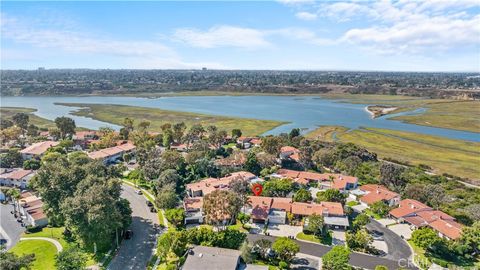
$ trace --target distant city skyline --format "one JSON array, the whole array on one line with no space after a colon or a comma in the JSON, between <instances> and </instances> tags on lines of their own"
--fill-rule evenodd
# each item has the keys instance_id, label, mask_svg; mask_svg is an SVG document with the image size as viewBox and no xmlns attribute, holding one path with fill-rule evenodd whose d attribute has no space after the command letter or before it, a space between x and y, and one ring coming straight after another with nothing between
<instances>
[{"instance_id":1,"label":"distant city skyline","mask_svg":"<svg viewBox=\"0 0 480 270\"><path fill-rule=\"evenodd\" d=\"M211 2L90 2L40 2L1 1L1 69L74 68L109 69L240 69L266 70L324 70L461 72L466 71L480 72L480 0L440 1L339 1L282 0L278 1L244 2L215 1Z\"/></svg>"}]
</instances>

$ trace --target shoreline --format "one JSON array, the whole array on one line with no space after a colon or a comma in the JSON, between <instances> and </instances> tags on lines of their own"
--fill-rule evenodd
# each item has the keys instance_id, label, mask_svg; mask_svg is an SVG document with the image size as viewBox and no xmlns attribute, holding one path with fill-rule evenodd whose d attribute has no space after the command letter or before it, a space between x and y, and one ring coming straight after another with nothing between
<instances>
[{"instance_id":1,"label":"shoreline","mask_svg":"<svg viewBox=\"0 0 480 270\"><path fill-rule=\"evenodd\" d=\"M390 106L376 105L369 105L364 108L369 114L370 114L372 119L374 119L388 114L398 109L399 107Z\"/></svg>"}]
</instances>

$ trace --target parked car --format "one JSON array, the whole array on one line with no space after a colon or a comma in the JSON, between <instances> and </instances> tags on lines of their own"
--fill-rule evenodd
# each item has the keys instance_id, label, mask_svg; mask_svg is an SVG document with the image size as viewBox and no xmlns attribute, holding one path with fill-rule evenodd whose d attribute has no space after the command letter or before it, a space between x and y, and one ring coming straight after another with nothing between
<instances>
[{"instance_id":1,"label":"parked car","mask_svg":"<svg viewBox=\"0 0 480 270\"><path fill-rule=\"evenodd\" d=\"M156 208L152 206L151 208L150 206L150 212L155 213L157 212Z\"/></svg>"},{"instance_id":2,"label":"parked car","mask_svg":"<svg viewBox=\"0 0 480 270\"><path fill-rule=\"evenodd\" d=\"M127 239L131 239L133 236L133 231L131 230L127 230L124 235L124 238Z\"/></svg>"},{"instance_id":3,"label":"parked car","mask_svg":"<svg viewBox=\"0 0 480 270\"><path fill-rule=\"evenodd\" d=\"M138 190L135 192L139 195L142 195L144 193L140 190Z\"/></svg>"},{"instance_id":4,"label":"parked car","mask_svg":"<svg viewBox=\"0 0 480 270\"><path fill-rule=\"evenodd\" d=\"M152 202L147 200L146 203L148 207L152 207L153 205L153 203Z\"/></svg>"}]
</instances>

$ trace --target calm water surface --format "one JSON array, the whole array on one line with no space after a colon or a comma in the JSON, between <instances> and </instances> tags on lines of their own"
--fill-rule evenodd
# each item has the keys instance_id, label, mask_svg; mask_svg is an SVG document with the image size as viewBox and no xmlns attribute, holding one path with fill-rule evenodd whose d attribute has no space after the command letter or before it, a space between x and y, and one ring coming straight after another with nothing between
<instances>
[{"instance_id":1,"label":"calm water surface","mask_svg":"<svg viewBox=\"0 0 480 270\"><path fill-rule=\"evenodd\" d=\"M371 120L370 114L365 111L365 104L354 104L339 102L339 100L324 99L317 97L291 96L186 96L184 97L164 97L156 99L129 97L1 97L1 106L22 107L34 108L38 110L35 114L48 119L54 119L59 116L68 115L74 119L78 126L94 129L106 126L118 129L118 126L88 118L69 115L72 111L79 109L53 104L58 102L75 103L115 104L146 107L218 115L260 119L286 121L290 123L277 127L266 134L276 134L289 131L293 128L302 128L309 132L322 125L334 125L343 126L353 129L361 127L371 127L414 132L418 133L479 142L480 138L480 133L453 130L449 129L430 127L404 123L387 119L397 115L423 113L424 109L406 113L401 113Z\"/></svg>"}]
</instances>

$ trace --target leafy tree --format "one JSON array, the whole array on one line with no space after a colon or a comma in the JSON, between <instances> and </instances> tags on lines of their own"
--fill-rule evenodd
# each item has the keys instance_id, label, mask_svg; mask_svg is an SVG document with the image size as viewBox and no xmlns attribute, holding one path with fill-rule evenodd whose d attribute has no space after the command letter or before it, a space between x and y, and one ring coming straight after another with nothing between
<instances>
[{"instance_id":1,"label":"leafy tree","mask_svg":"<svg viewBox=\"0 0 480 270\"><path fill-rule=\"evenodd\" d=\"M314 214L308 217L308 224L306 228L307 231L317 236L321 236L322 232L323 234L324 224L324 220L323 216L315 214Z\"/></svg>"},{"instance_id":2,"label":"leafy tree","mask_svg":"<svg viewBox=\"0 0 480 270\"><path fill-rule=\"evenodd\" d=\"M266 182L262 193L263 196L278 197L285 197L291 192L292 192L294 187L292 181L289 179L273 179L271 180Z\"/></svg>"},{"instance_id":3,"label":"leafy tree","mask_svg":"<svg viewBox=\"0 0 480 270\"><path fill-rule=\"evenodd\" d=\"M385 217L388 213L390 209L390 208L387 204L382 201L378 201L370 205L370 208L372 212L382 217Z\"/></svg>"},{"instance_id":4,"label":"leafy tree","mask_svg":"<svg viewBox=\"0 0 480 270\"><path fill-rule=\"evenodd\" d=\"M249 246L247 241L244 241L241 246L240 249L241 253L241 257L245 263L249 264L253 262L255 259L254 255L253 254L252 247Z\"/></svg>"},{"instance_id":5,"label":"leafy tree","mask_svg":"<svg viewBox=\"0 0 480 270\"><path fill-rule=\"evenodd\" d=\"M412 241L418 246L425 249L432 247L437 242L441 241L441 239L433 229L426 227L424 228L418 229L414 231L413 232L411 238Z\"/></svg>"},{"instance_id":6,"label":"leafy tree","mask_svg":"<svg viewBox=\"0 0 480 270\"><path fill-rule=\"evenodd\" d=\"M462 234L459 240L459 243L463 252L463 254L467 255L467 257L474 257L479 255L480 253L480 221L476 221L471 227L465 226L463 229Z\"/></svg>"},{"instance_id":7,"label":"leafy tree","mask_svg":"<svg viewBox=\"0 0 480 270\"><path fill-rule=\"evenodd\" d=\"M3 129L1 130L6 129L11 127L15 124L13 122L7 119L2 119L0 122L0 129Z\"/></svg>"},{"instance_id":8,"label":"leafy tree","mask_svg":"<svg viewBox=\"0 0 480 270\"><path fill-rule=\"evenodd\" d=\"M73 247L64 250L58 254L56 256L56 260L55 265L58 270L78 270L85 269L86 267L86 263L88 259L86 255L77 248Z\"/></svg>"},{"instance_id":9,"label":"leafy tree","mask_svg":"<svg viewBox=\"0 0 480 270\"><path fill-rule=\"evenodd\" d=\"M243 213L239 213L237 219L243 224L241 225L245 225L250 219L250 215L246 214L242 212Z\"/></svg>"},{"instance_id":10,"label":"leafy tree","mask_svg":"<svg viewBox=\"0 0 480 270\"><path fill-rule=\"evenodd\" d=\"M262 143L261 145L264 151L269 154L277 156L279 155L281 147L282 147L282 142L280 138L275 136L267 136L262 139Z\"/></svg>"},{"instance_id":11,"label":"leafy tree","mask_svg":"<svg viewBox=\"0 0 480 270\"><path fill-rule=\"evenodd\" d=\"M323 148L315 152L312 159L314 163L316 163L319 169L323 166L330 167L334 165L336 160L335 153L331 149L327 148Z\"/></svg>"},{"instance_id":12,"label":"leafy tree","mask_svg":"<svg viewBox=\"0 0 480 270\"><path fill-rule=\"evenodd\" d=\"M177 195L174 190L174 186L170 185L168 185L157 190L156 194L155 203L158 208L164 209L168 209L177 207L178 203L178 199Z\"/></svg>"},{"instance_id":13,"label":"leafy tree","mask_svg":"<svg viewBox=\"0 0 480 270\"><path fill-rule=\"evenodd\" d=\"M294 128L290 131L289 136L289 138L292 139L292 138L300 136L300 129L298 128Z\"/></svg>"},{"instance_id":14,"label":"leafy tree","mask_svg":"<svg viewBox=\"0 0 480 270\"><path fill-rule=\"evenodd\" d=\"M20 127L16 126L13 126L8 128L0 130L0 139L2 143L2 144L12 140L14 140L18 142L21 136L23 131Z\"/></svg>"},{"instance_id":15,"label":"leafy tree","mask_svg":"<svg viewBox=\"0 0 480 270\"><path fill-rule=\"evenodd\" d=\"M178 174L176 170L172 169L168 169L164 171L163 171L158 178L158 179L155 183L156 189L158 190L164 187L165 186L173 185L174 187L182 184L182 177Z\"/></svg>"},{"instance_id":16,"label":"leafy tree","mask_svg":"<svg viewBox=\"0 0 480 270\"><path fill-rule=\"evenodd\" d=\"M24 113L17 113L11 117L15 125L19 127L23 130L26 130L28 126L29 121L29 117L28 114Z\"/></svg>"},{"instance_id":17,"label":"leafy tree","mask_svg":"<svg viewBox=\"0 0 480 270\"><path fill-rule=\"evenodd\" d=\"M268 257L268 253L272 246L272 242L266 239L262 239L255 241L253 246L255 251L260 255L260 257L265 259Z\"/></svg>"},{"instance_id":18,"label":"leafy tree","mask_svg":"<svg viewBox=\"0 0 480 270\"><path fill-rule=\"evenodd\" d=\"M280 260L282 260L286 262L290 262L300 250L300 248L298 244L294 241L286 237L281 237L276 239L272 245L272 250L276 253Z\"/></svg>"},{"instance_id":19,"label":"leafy tree","mask_svg":"<svg viewBox=\"0 0 480 270\"><path fill-rule=\"evenodd\" d=\"M307 190L303 188L297 191L294 196L293 199L295 202L307 202L312 200L312 196L310 192Z\"/></svg>"},{"instance_id":20,"label":"leafy tree","mask_svg":"<svg viewBox=\"0 0 480 270\"><path fill-rule=\"evenodd\" d=\"M327 270L339 270L352 269L349 265L350 252L348 248L343 246L337 246L339 245L335 246L328 252L322 257L322 269Z\"/></svg>"},{"instance_id":21,"label":"leafy tree","mask_svg":"<svg viewBox=\"0 0 480 270\"><path fill-rule=\"evenodd\" d=\"M391 163L384 162L381 164L380 171L380 177L381 183L394 190L398 191L402 191L405 186L407 182L407 181L404 176L405 168L399 165L398 165Z\"/></svg>"},{"instance_id":22,"label":"leafy tree","mask_svg":"<svg viewBox=\"0 0 480 270\"><path fill-rule=\"evenodd\" d=\"M174 139L173 135L171 131L168 131L163 133L162 141L162 145L168 149L170 149L171 145L174 141Z\"/></svg>"},{"instance_id":23,"label":"leafy tree","mask_svg":"<svg viewBox=\"0 0 480 270\"><path fill-rule=\"evenodd\" d=\"M216 190L211 193L204 196L204 200L203 207L206 222L218 226L226 222L232 223L235 219L237 214L242 206L241 202L236 194L230 191L222 190Z\"/></svg>"},{"instance_id":24,"label":"leafy tree","mask_svg":"<svg viewBox=\"0 0 480 270\"><path fill-rule=\"evenodd\" d=\"M176 208L172 209L167 209L165 212L165 216L167 220L175 226L178 227L182 225L185 217L185 213L184 209Z\"/></svg>"},{"instance_id":25,"label":"leafy tree","mask_svg":"<svg viewBox=\"0 0 480 270\"><path fill-rule=\"evenodd\" d=\"M173 137L174 141L179 142L180 142L182 138L184 135L186 128L187 128L184 122L180 122L173 125Z\"/></svg>"},{"instance_id":26,"label":"leafy tree","mask_svg":"<svg viewBox=\"0 0 480 270\"><path fill-rule=\"evenodd\" d=\"M237 177L230 182L230 190L236 193L238 196L242 204L242 206L244 206L248 204L248 195L250 191L250 183L241 177Z\"/></svg>"},{"instance_id":27,"label":"leafy tree","mask_svg":"<svg viewBox=\"0 0 480 270\"><path fill-rule=\"evenodd\" d=\"M446 196L445 190L442 186L435 184L430 184L425 187L425 193L424 191L425 196L425 200L429 205L435 209L438 209L443 202L447 201L447 194Z\"/></svg>"},{"instance_id":28,"label":"leafy tree","mask_svg":"<svg viewBox=\"0 0 480 270\"><path fill-rule=\"evenodd\" d=\"M242 131L239 129L232 129L231 133L233 138L237 138L242 136Z\"/></svg>"},{"instance_id":29,"label":"leafy tree","mask_svg":"<svg viewBox=\"0 0 480 270\"><path fill-rule=\"evenodd\" d=\"M363 213L361 213L356 216L352 223L352 227L353 231L354 231L358 230L362 228L370 222L370 217L367 215Z\"/></svg>"},{"instance_id":30,"label":"leafy tree","mask_svg":"<svg viewBox=\"0 0 480 270\"><path fill-rule=\"evenodd\" d=\"M2 250L1 252L0 250L0 269L5 270L13 270L30 269L31 266L35 260L35 254L27 254L20 256L10 252L6 252Z\"/></svg>"},{"instance_id":31,"label":"leafy tree","mask_svg":"<svg viewBox=\"0 0 480 270\"><path fill-rule=\"evenodd\" d=\"M319 191L317 194L317 202L324 202L322 201L329 202L338 202L342 204L345 204L346 199L346 195L336 189L328 189L320 193Z\"/></svg>"},{"instance_id":32,"label":"leafy tree","mask_svg":"<svg viewBox=\"0 0 480 270\"><path fill-rule=\"evenodd\" d=\"M75 127L76 129L75 121L72 119L68 117L57 117L55 120L56 127L59 129L60 133L60 137L63 139L65 139L67 135L71 135L75 133Z\"/></svg>"},{"instance_id":33,"label":"leafy tree","mask_svg":"<svg viewBox=\"0 0 480 270\"><path fill-rule=\"evenodd\" d=\"M39 132L39 128L36 126L32 124L30 124L29 126L28 124L27 131L27 136L29 136L33 137L38 136Z\"/></svg>"},{"instance_id":34,"label":"leafy tree","mask_svg":"<svg viewBox=\"0 0 480 270\"><path fill-rule=\"evenodd\" d=\"M27 170L38 170L40 168L41 164L39 160L34 159L30 159L23 162L23 168Z\"/></svg>"},{"instance_id":35,"label":"leafy tree","mask_svg":"<svg viewBox=\"0 0 480 270\"><path fill-rule=\"evenodd\" d=\"M354 232L348 232L346 235L346 241L349 248L360 251L365 252L370 248L370 246L373 242L373 238L365 229L361 229Z\"/></svg>"},{"instance_id":36,"label":"leafy tree","mask_svg":"<svg viewBox=\"0 0 480 270\"><path fill-rule=\"evenodd\" d=\"M260 164L259 166L258 161L256 155L253 151L249 151L249 152L247 155L247 159L245 165L245 169L250 172L256 175L257 175L260 173L261 169Z\"/></svg>"},{"instance_id":37,"label":"leafy tree","mask_svg":"<svg viewBox=\"0 0 480 270\"><path fill-rule=\"evenodd\" d=\"M14 149L10 149L5 153L0 154L0 167L5 168L12 168L21 167L22 165L23 160L22 156L18 150Z\"/></svg>"}]
</instances>

